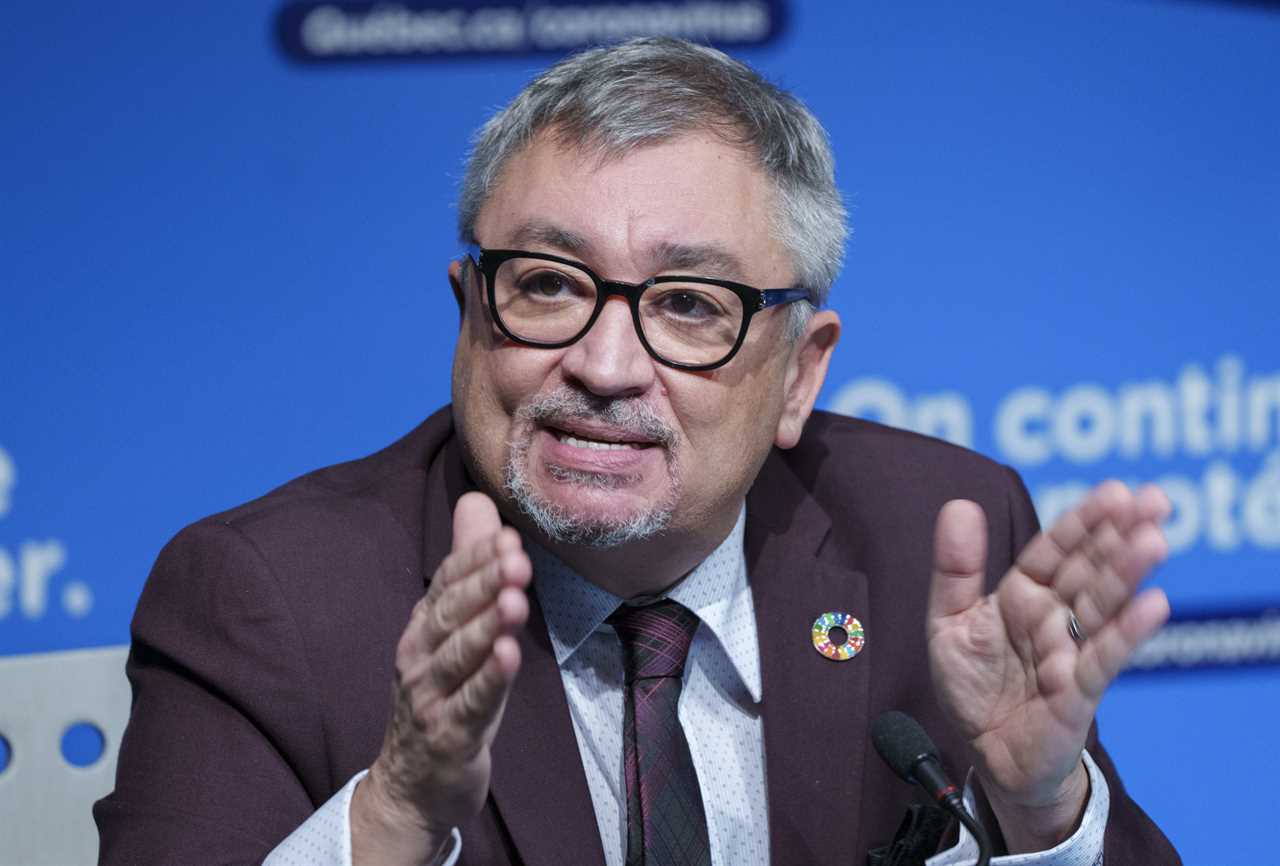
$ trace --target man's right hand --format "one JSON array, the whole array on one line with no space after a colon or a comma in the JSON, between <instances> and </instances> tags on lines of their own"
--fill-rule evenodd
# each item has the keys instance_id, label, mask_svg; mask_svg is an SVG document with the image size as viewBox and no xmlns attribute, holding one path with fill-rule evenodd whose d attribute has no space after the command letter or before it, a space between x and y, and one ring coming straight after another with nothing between
<instances>
[{"instance_id":1,"label":"man's right hand","mask_svg":"<svg viewBox=\"0 0 1280 866\"><path fill-rule=\"evenodd\" d=\"M416 605L397 647L393 710L380 754L355 790L350 813L353 864L422 864L439 852L453 829L479 813L487 795L490 777L490 749L521 660L516 636L528 618L529 608L525 590L531 580L532 567L515 529L503 528L496 508L487 496L473 492L460 497L453 516L453 549L437 570L424 597Z\"/></svg>"}]
</instances>

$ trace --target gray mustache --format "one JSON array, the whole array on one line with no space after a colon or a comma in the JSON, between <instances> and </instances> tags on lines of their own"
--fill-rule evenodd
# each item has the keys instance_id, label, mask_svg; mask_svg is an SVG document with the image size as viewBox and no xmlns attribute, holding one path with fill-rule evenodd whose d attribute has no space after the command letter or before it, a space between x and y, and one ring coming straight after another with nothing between
<instances>
[{"instance_id":1,"label":"gray mustache","mask_svg":"<svg viewBox=\"0 0 1280 866\"><path fill-rule=\"evenodd\" d=\"M561 387L526 404L517 411L517 418L531 422L554 425L556 421L573 419L594 421L605 424L673 449L678 445L678 434L649 405L639 398L622 398L600 397L565 387Z\"/></svg>"}]
</instances>

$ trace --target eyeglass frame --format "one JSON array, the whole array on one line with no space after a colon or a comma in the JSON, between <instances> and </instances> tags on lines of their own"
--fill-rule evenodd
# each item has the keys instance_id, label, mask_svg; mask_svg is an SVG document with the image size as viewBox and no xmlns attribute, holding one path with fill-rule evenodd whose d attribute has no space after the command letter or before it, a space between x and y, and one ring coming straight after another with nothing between
<instances>
[{"instance_id":1,"label":"eyeglass frame","mask_svg":"<svg viewBox=\"0 0 1280 866\"><path fill-rule=\"evenodd\" d=\"M774 289L761 289L729 280L688 275L656 275L638 284L604 279L581 262L552 254L510 249L491 249L470 244L466 254L485 281L487 299L493 321L504 335L517 344L535 348L555 349L567 347L582 339L594 325L609 298L619 295L628 301L634 328L638 338L650 357L667 367L693 372L713 370L725 365L736 355L744 342L751 320L756 313L772 307L810 299L811 290L801 287ZM674 282L716 286L731 290L743 303L743 315L736 341L722 359L708 364L684 364L662 357L648 341L641 326L640 298L645 291L655 285ZM515 258L528 258L552 262L572 267L583 272L592 279L596 289L595 307L583 327L571 337L563 341L541 342L518 336L509 329L497 312L496 273L501 264Z\"/></svg>"}]
</instances>

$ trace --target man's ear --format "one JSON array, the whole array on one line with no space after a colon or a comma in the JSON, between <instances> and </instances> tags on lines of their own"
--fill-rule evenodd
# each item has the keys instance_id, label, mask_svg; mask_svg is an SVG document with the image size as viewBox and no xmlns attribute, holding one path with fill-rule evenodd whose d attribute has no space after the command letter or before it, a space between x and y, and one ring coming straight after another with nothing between
<instances>
[{"instance_id":1,"label":"man's ear","mask_svg":"<svg viewBox=\"0 0 1280 866\"><path fill-rule=\"evenodd\" d=\"M472 278L472 269L467 259L455 259L450 262L448 269L448 275L455 299L458 305L460 316L460 320L465 317L465 309L466 289L468 280Z\"/></svg>"},{"instance_id":2,"label":"man's ear","mask_svg":"<svg viewBox=\"0 0 1280 866\"><path fill-rule=\"evenodd\" d=\"M812 411L826 375L832 352L840 336L841 324L837 314L830 310L821 310L812 316L804 332L792 348L787 364L784 383L784 402L775 437L777 447L785 449L793 447L798 443L805 424Z\"/></svg>"}]
</instances>

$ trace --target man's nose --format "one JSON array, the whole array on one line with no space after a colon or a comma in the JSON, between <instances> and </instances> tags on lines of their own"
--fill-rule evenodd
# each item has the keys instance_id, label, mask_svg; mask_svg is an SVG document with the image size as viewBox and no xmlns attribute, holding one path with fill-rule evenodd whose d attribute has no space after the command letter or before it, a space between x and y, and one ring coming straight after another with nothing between
<instances>
[{"instance_id":1,"label":"man's nose","mask_svg":"<svg viewBox=\"0 0 1280 866\"><path fill-rule=\"evenodd\" d=\"M592 393L601 396L631 396L645 392L653 384L655 362L648 354L637 335L628 302L619 296L608 299L592 327L584 337L567 349L561 363L564 372Z\"/></svg>"}]
</instances>

